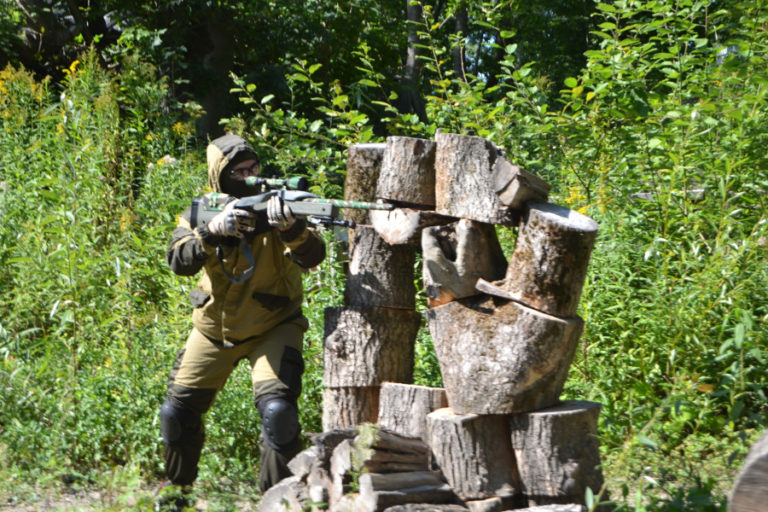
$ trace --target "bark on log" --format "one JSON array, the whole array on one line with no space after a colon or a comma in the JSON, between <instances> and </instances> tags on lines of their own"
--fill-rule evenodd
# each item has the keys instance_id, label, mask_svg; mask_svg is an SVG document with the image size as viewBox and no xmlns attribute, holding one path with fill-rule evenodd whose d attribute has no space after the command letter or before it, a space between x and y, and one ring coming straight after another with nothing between
<instances>
[{"instance_id":1,"label":"bark on log","mask_svg":"<svg viewBox=\"0 0 768 512\"><path fill-rule=\"evenodd\" d=\"M495 191L503 204L511 209L522 209L527 202L546 202L551 186L540 178L511 163L502 157L497 159L494 165L492 178Z\"/></svg>"},{"instance_id":2,"label":"bark on log","mask_svg":"<svg viewBox=\"0 0 768 512\"><path fill-rule=\"evenodd\" d=\"M768 506L768 432L766 432L752 447L735 481L730 497L728 508L729 512L752 512L765 511Z\"/></svg>"},{"instance_id":3,"label":"bark on log","mask_svg":"<svg viewBox=\"0 0 768 512\"><path fill-rule=\"evenodd\" d=\"M404 245L391 245L382 239L371 226L359 226L352 231L353 236L344 297L345 305L356 307L379 307L415 309L414 267L416 256L415 247Z\"/></svg>"},{"instance_id":4,"label":"bark on log","mask_svg":"<svg viewBox=\"0 0 768 512\"><path fill-rule=\"evenodd\" d=\"M497 237L494 227L488 224L463 219L451 225L428 228L422 232L423 276L425 291L431 308L462 298L478 295L476 287L477 279L492 280L494 275L500 277L504 274L507 263Z\"/></svg>"},{"instance_id":5,"label":"bark on log","mask_svg":"<svg viewBox=\"0 0 768 512\"><path fill-rule=\"evenodd\" d=\"M509 417L511 438L520 471L523 490L529 506L573 503L584 504L585 491L588 486L597 495L603 484L597 435L597 423L601 405L593 402L579 401L569 401L550 408Z\"/></svg>"},{"instance_id":6,"label":"bark on log","mask_svg":"<svg viewBox=\"0 0 768 512\"><path fill-rule=\"evenodd\" d=\"M506 496L514 496L520 493L520 483L513 450L510 440L507 416L497 415L458 415L450 408L443 408L428 414L427 419L429 444L435 461L458 496L465 500L474 500Z\"/></svg>"},{"instance_id":7,"label":"bark on log","mask_svg":"<svg viewBox=\"0 0 768 512\"><path fill-rule=\"evenodd\" d=\"M382 160L386 144L382 143L368 143L349 146L348 152L344 193L344 199L350 201L358 201L371 202L375 201L375 191L380 172ZM352 209L343 209L344 219L353 221L357 224L368 224L368 211Z\"/></svg>"},{"instance_id":8,"label":"bark on log","mask_svg":"<svg viewBox=\"0 0 768 512\"><path fill-rule=\"evenodd\" d=\"M376 189L376 198L413 205L422 205L426 207L435 207L435 152L436 142L429 140L410 137L392 136L386 138L386 145Z\"/></svg>"},{"instance_id":9,"label":"bark on log","mask_svg":"<svg viewBox=\"0 0 768 512\"><path fill-rule=\"evenodd\" d=\"M382 385L380 394L378 424L382 427L398 433L426 440L427 426L427 414L448 405L445 390L441 388L434 388L405 384L387 382Z\"/></svg>"},{"instance_id":10,"label":"bark on log","mask_svg":"<svg viewBox=\"0 0 768 512\"><path fill-rule=\"evenodd\" d=\"M528 411L552 405L558 402L583 326L583 321L577 317L563 319L545 314L517 303L486 296L457 300L426 312L450 407L458 414L504 414Z\"/></svg>"},{"instance_id":11,"label":"bark on log","mask_svg":"<svg viewBox=\"0 0 768 512\"><path fill-rule=\"evenodd\" d=\"M501 155L501 150L493 143L483 138L446 133L437 133L436 138L437 145L435 161L436 183L435 189L436 199L435 211L440 214L454 217L470 219L488 223L509 225L513 223L515 218L514 212L501 203L493 185L493 167L496 161Z\"/></svg>"},{"instance_id":12,"label":"bark on log","mask_svg":"<svg viewBox=\"0 0 768 512\"><path fill-rule=\"evenodd\" d=\"M421 315L411 310L380 308L342 308L334 307L325 309L324 381L327 387L378 386L386 381L403 382L411 382L413 373L414 343L421 321Z\"/></svg>"},{"instance_id":13,"label":"bark on log","mask_svg":"<svg viewBox=\"0 0 768 512\"><path fill-rule=\"evenodd\" d=\"M457 221L458 219L438 214L433 211L421 210L409 208L396 208L392 210L372 210L369 217L371 223L376 231L387 243L395 245L420 245L422 230L427 227L437 225L447 224Z\"/></svg>"},{"instance_id":14,"label":"bark on log","mask_svg":"<svg viewBox=\"0 0 768 512\"><path fill-rule=\"evenodd\" d=\"M574 315L578 307L590 257L596 238L598 226L592 219L572 210L548 203L531 204L520 227L516 245L503 280L492 283L479 282L479 289L490 294L512 299L547 313L564 317Z\"/></svg>"},{"instance_id":15,"label":"bark on log","mask_svg":"<svg viewBox=\"0 0 768 512\"><path fill-rule=\"evenodd\" d=\"M323 392L323 408L322 425L324 431L352 428L362 423L371 423L376 421L378 414L380 390L379 386L359 387L351 387L325 388Z\"/></svg>"}]
</instances>

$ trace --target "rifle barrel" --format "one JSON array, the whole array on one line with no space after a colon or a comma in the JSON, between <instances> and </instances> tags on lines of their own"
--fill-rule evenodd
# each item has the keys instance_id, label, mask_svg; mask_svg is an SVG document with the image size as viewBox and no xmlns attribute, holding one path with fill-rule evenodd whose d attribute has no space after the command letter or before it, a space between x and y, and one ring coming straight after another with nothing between
<instances>
[{"instance_id":1,"label":"rifle barrel","mask_svg":"<svg viewBox=\"0 0 768 512\"><path fill-rule=\"evenodd\" d=\"M305 201L318 203L329 204L337 208L347 208L371 210L393 210L395 206L391 204L354 201L350 201L331 199L318 198L316 199L308 199Z\"/></svg>"}]
</instances>

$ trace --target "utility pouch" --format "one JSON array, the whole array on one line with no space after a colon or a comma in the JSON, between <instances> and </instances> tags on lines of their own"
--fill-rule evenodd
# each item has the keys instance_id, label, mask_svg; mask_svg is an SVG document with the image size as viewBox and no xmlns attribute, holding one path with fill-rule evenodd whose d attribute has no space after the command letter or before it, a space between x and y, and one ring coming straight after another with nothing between
<instances>
[{"instance_id":1,"label":"utility pouch","mask_svg":"<svg viewBox=\"0 0 768 512\"><path fill-rule=\"evenodd\" d=\"M195 288L190 291L189 296L191 302L194 307L197 308L203 307L210 299L210 294L207 293L199 289Z\"/></svg>"}]
</instances>

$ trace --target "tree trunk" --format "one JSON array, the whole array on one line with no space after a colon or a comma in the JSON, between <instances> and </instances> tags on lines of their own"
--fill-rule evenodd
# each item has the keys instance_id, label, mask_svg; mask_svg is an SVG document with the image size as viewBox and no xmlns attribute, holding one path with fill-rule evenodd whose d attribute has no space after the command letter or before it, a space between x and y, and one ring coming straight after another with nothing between
<instances>
[{"instance_id":1,"label":"tree trunk","mask_svg":"<svg viewBox=\"0 0 768 512\"><path fill-rule=\"evenodd\" d=\"M583 326L583 321L577 317L563 319L542 313L512 301L504 301L491 297L482 296L455 301L427 311L427 317L441 369L449 404L457 414L504 414L528 411L552 405L558 402Z\"/></svg>"},{"instance_id":2,"label":"tree trunk","mask_svg":"<svg viewBox=\"0 0 768 512\"><path fill-rule=\"evenodd\" d=\"M483 499L498 496L513 496L520 493L520 483L513 450L510 441L507 417L498 415L459 415L449 408L442 408L427 415L429 445L437 464L456 493L464 500Z\"/></svg>"},{"instance_id":3,"label":"tree trunk","mask_svg":"<svg viewBox=\"0 0 768 512\"><path fill-rule=\"evenodd\" d=\"M352 201L374 202L376 185L379 175L384 151L386 144L382 143L352 144L348 150L344 191L344 200ZM369 212L365 210L349 209L344 209L344 220L350 220L358 224L369 224Z\"/></svg>"},{"instance_id":4,"label":"tree trunk","mask_svg":"<svg viewBox=\"0 0 768 512\"><path fill-rule=\"evenodd\" d=\"M493 143L483 138L446 133L437 133L436 138L436 150L435 163L436 183L435 187L436 201L435 211L440 214L494 224L512 225L515 217L514 213L502 204L496 193L493 182L493 169L496 161L501 155L501 150Z\"/></svg>"},{"instance_id":5,"label":"tree trunk","mask_svg":"<svg viewBox=\"0 0 768 512\"><path fill-rule=\"evenodd\" d=\"M494 276L502 277L507 263L492 225L463 219L454 224L425 229L422 233L423 277L425 290L430 307L436 307L459 298L469 297L480 294L475 286L479 278L490 279Z\"/></svg>"},{"instance_id":6,"label":"tree trunk","mask_svg":"<svg viewBox=\"0 0 768 512\"><path fill-rule=\"evenodd\" d=\"M468 35L468 15L466 3L462 1L459 5L456 6L454 14L455 18L455 33L459 38L459 42L452 48L453 62L453 66L455 77L459 80L464 81L466 73L465 67L464 48L464 43Z\"/></svg>"},{"instance_id":7,"label":"tree trunk","mask_svg":"<svg viewBox=\"0 0 768 512\"><path fill-rule=\"evenodd\" d=\"M369 212L369 219L377 233L388 243L394 245L406 244L411 245L418 245L421 243L422 229L431 226L449 224L459 219L438 214L432 211L420 210L409 208L396 208L392 210L373 210Z\"/></svg>"},{"instance_id":8,"label":"tree trunk","mask_svg":"<svg viewBox=\"0 0 768 512\"><path fill-rule=\"evenodd\" d=\"M411 310L380 308L341 308L335 307L325 309L324 381L327 387L378 386L386 381L401 382L411 382L413 373L414 343L421 321L421 315Z\"/></svg>"},{"instance_id":9,"label":"tree trunk","mask_svg":"<svg viewBox=\"0 0 768 512\"><path fill-rule=\"evenodd\" d=\"M368 387L345 387L325 388L323 392L323 407L322 426L324 431L352 428L362 423L371 423L377 420L379 404L379 395L380 389L377 385Z\"/></svg>"},{"instance_id":10,"label":"tree trunk","mask_svg":"<svg viewBox=\"0 0 768 512\"><path fill-rule=\"evenodd\" d=\"M593 402L579 401L569 401L550 408L509 417L511 437L520 472L523 490L529 506L538 505L575 503L584 504L585 491L588 486L596 496L603 484L597 435L597 423L601 405Z\"/></svg>"},{"instance_id":11,"label":"tree trunk","mask_svg":"<svg viewBox=\"0 0 768 512\"><path fill-rule=\"evenodd\" d=\"M350 245L350 259L345 290L345 306L369 308L376 307L398 308L413 310L415 306L414 269L416 254L414 247L405 245L391 245L384 241L371 226L359 226L351 232L353 239Z\"/></svg>"},{"instance_id":12,"label":"tree trunk","mask_svg":"<svg viewBox=\"0 0 768 512\"><path fill-rule=\"evenodd\" d=\"M427 427L427 415L433 411L447 406L447 397L444 389L396 383L387 382L382 385L380 394L378 424L382 427L407 436L426 439Z\"/></svg>"},{"instance_id":13,"label":"tree trunk","mask_svg":"<svg viewBox=\"0 0 768 512\"><path fill-rule=\"evenodd\" d=\"M376 189L376 197L391 202L398 202L407 205L418 205L433 210L435 203L435 149L436 145L434 141L418 138L398 136L389 136L387 141Z\"/></svg>"},{"instance_id":14,"label":"tree trunk","mask_svg":"<svg viewBox=\"0 0 768 512\"><path fill-rule=\"evenodd\" d=\"M518 301L528 306L553 315L568 317L576 314L592 249L596 238L598 226L592 219L572 210L548 203L531 204L521 225L514 252L510 259L504 280L492 284L480 283L479 289L487 293Z\"/></svg>"},{"instance_id":15,"label":"tree trunk","mask_svg":"<svg viewBox=\"0 0 768 512\"><path fill-rule=\"evenodd\" d=\"M494 189L503 205L513 209L522 209L527 202L546 202L550 188L550 185L538 177L509 162L504 158L498 158L494 165L492 177Z\"/></svg>"},{"instance_id":16,"label":"tree trunk","mask_svg":"<svg viewBox=\"0 0 768 512\"><path fill-rule=\"evenodd\" d=\"M761 437L752 447L737 477L730 495L728 512L754 512L765 511L768 504L768 431L761 436Z\"/></svg>"}]
</instances>

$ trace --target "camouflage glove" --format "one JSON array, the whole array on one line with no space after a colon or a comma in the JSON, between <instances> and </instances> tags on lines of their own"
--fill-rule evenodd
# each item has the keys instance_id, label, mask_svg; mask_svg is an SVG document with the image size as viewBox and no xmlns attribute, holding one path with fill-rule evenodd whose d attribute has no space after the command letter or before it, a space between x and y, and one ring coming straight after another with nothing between
<instances>
[{"instance_id":1,"label":"camouflage glove","mask_svg":"<svg viewBox=\"0 0 768 512\"><path fill-rule=\"evenodd\" d=\"M267 219L270 225L284 231L290 229L296 221L296 218L291 209L279 196L272 196L269 200L267 206Z\"/></svg>"},{"instance_id":2,"label":"camouflage glove","mask_svg":"<svg viewBox=\"0 0 768 512\"><path fill-rule=\"evenodd\" d=\"M255 214L246 210L235 208L235 200L226 205L224 209L219 213L208 223L208 229L213 235L232 236L240 238L244 236L245 232L252 228L255 223Z\"/></svg>"}]
</instances>

